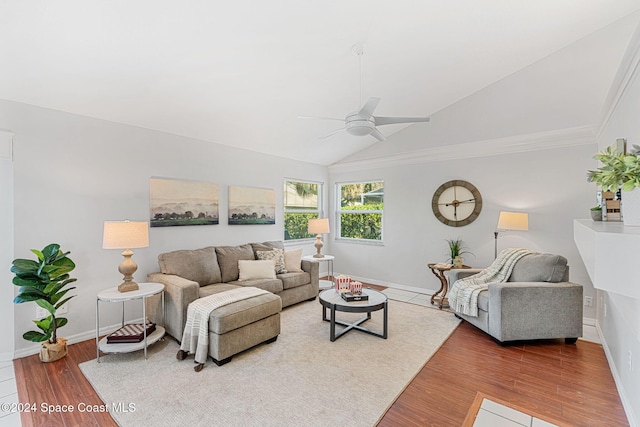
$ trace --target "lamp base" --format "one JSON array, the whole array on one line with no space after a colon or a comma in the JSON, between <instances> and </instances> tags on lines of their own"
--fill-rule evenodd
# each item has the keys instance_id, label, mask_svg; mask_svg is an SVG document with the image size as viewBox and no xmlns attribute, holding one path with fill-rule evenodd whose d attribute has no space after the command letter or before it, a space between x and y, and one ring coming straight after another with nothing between
<instances>
[{"instance_id":1,"label":"lamp base","mask_svg":"<svg viewBox=\"0 0 640 427\"><path fill-rule=\"evenodd\" d=\"M134 291L139 289L139 285L136 282L132 281L125 281L118 286L118 291L122 293L127 292Z\"/></svg>"},{"instance_id":2,"label":"lamp base","mask_svg":"<svg viewBox=\"0 0 640 427\"><path fill-rule=\"evenodd\" d=\"M138 290L139 288L138 284L133 280L133 274L137 269L137 265L132 259L133 251L127 249L122 252L124 259L118 268L119 272L124 275L123 281L118 287L118 292L126 292Z\"/></svg>"},{"instance_id":3,"label":"lamp base","mask_svg":"<svg viewBox=\"0 0 640 427\"><path fill-rule=\"evenodd\" d=\"M322 238L320 234L317 234L316 239L316 241L314 245L316 247L317 251L318 252L312 256L315 258L323 258L324 256L321 252L321 250L323 246Z\"/></svg>"}]
</instances>

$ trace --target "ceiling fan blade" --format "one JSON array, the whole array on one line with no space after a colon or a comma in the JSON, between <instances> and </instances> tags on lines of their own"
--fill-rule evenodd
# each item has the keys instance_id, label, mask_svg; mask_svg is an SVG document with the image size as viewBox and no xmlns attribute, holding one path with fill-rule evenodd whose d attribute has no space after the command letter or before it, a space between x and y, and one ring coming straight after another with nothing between
<instances>
[{"instance_id":1,"label":"ceiling fan blade","mask_svg":"<svg viewBox=\"0 0 640 427\"><path fill-rule=\"evenodd\" d=\"M374 117L376 126L382 125L393 124L409 123L422 122L429 122L431 118L427 117L413 117L415 118L407 117Z\"/></svg>"},{"instance_id":2,"label":"ceiling fan blade","mask_svg":"<svg viewBox=\"0 0 640 427\"><path fill-rule=\"evenodd\" d=\"M367 101L357 113L359 116L368 117L372 116L373 113L381 99L376 97L370 97Z\"/></svg>"},{"instance_id":3,"label":"ceiling fan blade","mask_svg":"<svg viewBox=\"0 0 640 427\"><path fill-rule=\"evenodd\" d=\"M297 118L302 119L312 119L331 120L335 120L344 122L344 118L322 117L324 116L297 116Z\"/></svg>"},{"instance_id":4,"label":"ceiling fan blade","mask_svg":"<svg viewBox=\"0 0 640 427\"><path fill-rule=\"evenodd\" d=\"M381 142L382 142L386 141L386 137L378 130L374 128L370 134L371 135Z\"/></svg>"},{"instance_id":5,"label":"ceiling fan blade","mask_svg":"<svg viewBox=\"0 0 640 427\"><path fill-rule=\"evenodd\" d=\"M343 127L342 127L327 134L321 137L316 138L319 139L326 139L336 134L341 131L345 130L347 128Z\"/></svg>"}]
</instances>

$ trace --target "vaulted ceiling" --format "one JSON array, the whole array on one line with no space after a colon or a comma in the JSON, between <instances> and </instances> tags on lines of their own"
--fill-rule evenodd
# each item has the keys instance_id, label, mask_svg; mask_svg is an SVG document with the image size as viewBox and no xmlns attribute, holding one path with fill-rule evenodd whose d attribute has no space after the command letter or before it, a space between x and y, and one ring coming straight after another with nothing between
<instances>
[{"instance_id":1,"label":"vaulted ceiling","mask_svg":"<svg viewBox=\"0 0 640 427\"><path fill-rule=\"evenodd\" d=\"M391 116L430 116L503 82L504 90L521 95L531 92L531 84L548 85L550 91L576 80L584 83L561 109L577 108L570 121L553 123L558 129L593 122L593 107L581 114L585 102L601 105L637 22L622 19L640 10L639 0L544 0L538 1L478 0L342 0L306 1L284 0L204 1L42 0L29 2L3 1L0 10L0 59L0 98L320 164L329 165L379 143L372 136L356 137L340 132L324 140L318 138L342 126L338 121L299 119L300 114L340 118L355 110L371 95L382 98L375 114ZM543 110L548 99L531 99L530 115ZM390 124L379 128L387 137L407 126ZM537 69L546 79L513 78ZM362 62L351 51L355 43L364 43ZM587 67L570 69L572 64L588 58ZM508 130L516 135L532 129Z\"/></svg>"}]
</instances>

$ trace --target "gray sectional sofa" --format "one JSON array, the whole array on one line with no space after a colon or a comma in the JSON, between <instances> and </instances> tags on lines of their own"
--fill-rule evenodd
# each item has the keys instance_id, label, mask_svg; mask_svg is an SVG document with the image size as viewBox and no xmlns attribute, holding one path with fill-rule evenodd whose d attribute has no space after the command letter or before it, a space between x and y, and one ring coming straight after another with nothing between
<instances>
[{"instance_id":1,"label":"gray sectional sofa","mask_svg":"<svg viewBox=\"0 0 640 427\"><path fill-rule=\"evenodd\" d=\"M301 260L301 271L297 271L277 274L276 278L247 280L240 281L238 264L239 260L257 260L257 251L269 251L276 248L285 250L283 243L279 241L255 243L233 246L208 247L194 250L181 250L160 254L158 258L160 271L148 275L148 281L165 284L165 329L168 334L181 341L187 314L187 307L193 300L240 286L251 286L266 290L280 297L282 308L304 301L314 299L318 296L319 282L319 264ZM147 315L152 322L161 323L162 311L159 297L147 300ZM243 322L241 318L237 320L239 326ZM274 304L272 300L264 303Z\"/></svg>"},{"instance_id":2,"label":"gray sectional sofa","mask_svg":"<svg viewBox=\"0 0 640 427\"><path fill-rule=\"evenodd\" d=\"M525 256L517 261L507 281L503 283L490 283L487 290L480 292L478 302L478 317L456 313L456 315L487 333L500 342L527 340L564 338L567 343L572 343L582 336L583 312L583 286L569 281L569 268L565 257L553 254L533 253ZM449 277L450 283L481 271L477 269L450 270Z\"/></svg>"}]
</instances>

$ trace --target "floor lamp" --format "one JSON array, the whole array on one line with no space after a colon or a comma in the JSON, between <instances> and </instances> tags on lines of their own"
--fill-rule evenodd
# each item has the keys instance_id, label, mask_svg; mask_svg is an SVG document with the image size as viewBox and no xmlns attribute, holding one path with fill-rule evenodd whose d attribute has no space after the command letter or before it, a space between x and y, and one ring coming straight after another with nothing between
<instances>
[{"instance_id":1,"label":"floor lamp","mask_svg":"<svg viewBox=\"0 0 640 427\"><path fill-rule=\"evenodd\" d=\"M528 214L526 213L510 212L500 211L499 218L496 230L494 233L494 258L497 258L498 235L500 231L528 231Z\"/></svg>"}]
</instances>

